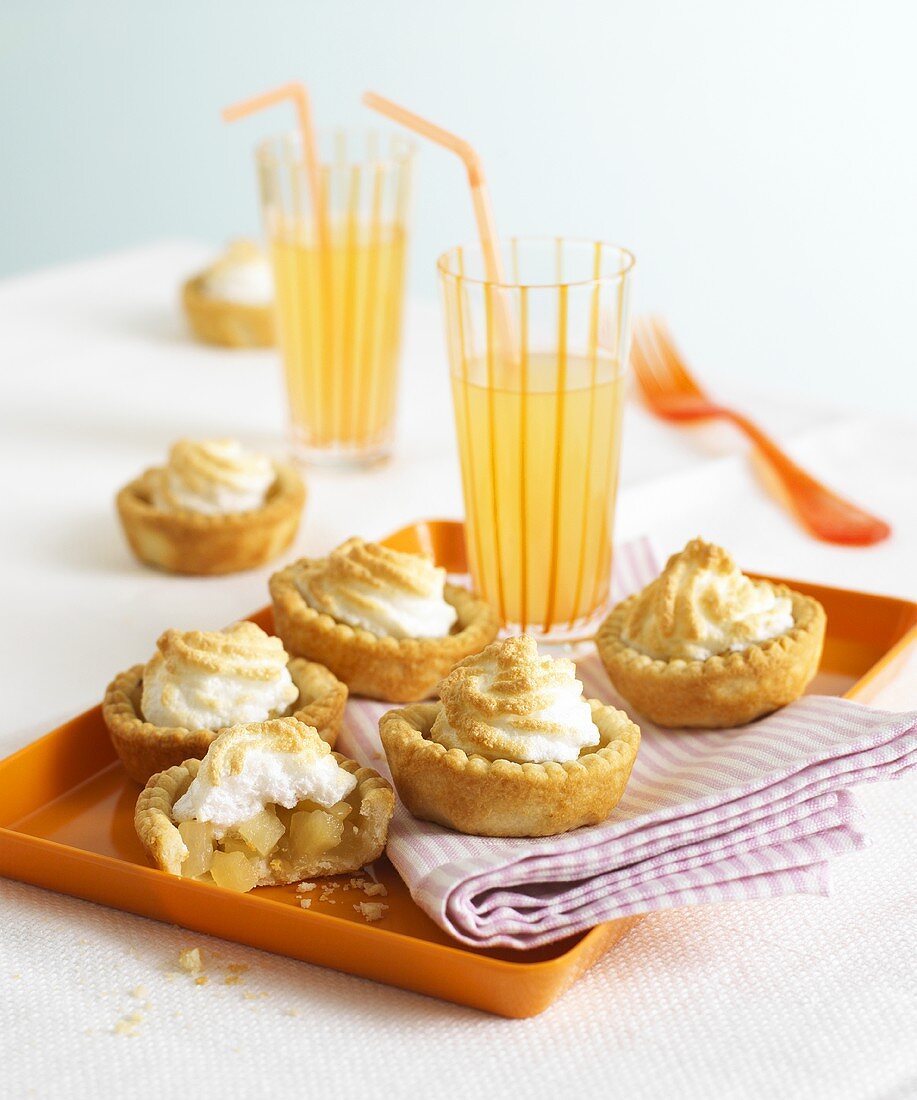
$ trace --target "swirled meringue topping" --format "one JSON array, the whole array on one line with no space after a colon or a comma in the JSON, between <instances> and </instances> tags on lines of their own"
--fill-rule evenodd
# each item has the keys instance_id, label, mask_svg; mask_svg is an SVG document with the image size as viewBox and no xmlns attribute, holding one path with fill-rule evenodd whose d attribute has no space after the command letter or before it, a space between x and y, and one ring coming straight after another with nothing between
<instances>
[{"instance_id":1,"label":"swirled meringue topping","mask_svg":"<svg viewBox=\"0 0 917 1100\"><path fill-rule=\"evenodd\" d=\"M357 538L350 538L322 560L303 563L295 575L295 582L306 603L315 610L329 615L337 621L378 635L399 638L442 637L448 634L457 617L456 609L444 598L445 570L435 566L428 556L401 552Z\"/></svg>"},{"instance_id":2,"label":"swirled meringue topping","mask_svg":"<svg viewBox=\"0 0 917 1100\"><path fill-rule=\"evenodd\" d=\"M281 718L261 724L240 725L224 731L210 745L197 774L182 797L174 805L171 816L178 822L192 819L214 823L218 832L249 820L271 803L290 809L306 798L328 808L341 800L356 787L356 778L338 764L330 749L313 728L293 718Z\"/></svg>"},{"instance_id":3,"label":"swirled meringue topping","mask_svg":"<svg viewBox=\"0 0 917 1100\"><path fill-rule=\"evenodd\" d=\"M272 462L267 456L247 451L234 439L220 439L203 441L180 440L171 449L168 462L155 483L152 501L155 507L168 511L187 511L211 515L247 512L260 508L277 476Z\"/></svg>"},{"instance_id":4,"label":"swirled meringue topping","mask_svg":"<svg viewBox=\"0 0 917 1100\"><path fill-rule=\"evenodd\" d=\"M430 738L448 748L456 748L494 760L503 759L519 762L571 761L577 758L584 747L596 745L601 740L588 703L582 696L583 685L576 677L573 661L540 656L533 638L523 635L489 645L479 653L461 661L440 684L442 707L433 725Z\"/></svg>"},{"instance_id":5,"label":"swirled meringue topping","mask_svg":"<svg viewBox=\"0 0 917 1100\"><path fill-rule=\"evenodd\" d=\"M239 622L223 631L212 632L167 630L157 641L157 652L144 668L141 707L145 720L157 726L215 730L226 726L264 721L282 714L295 702L299 694L287 667L288 657L279 638L269 636L253 622Z\"/></svg>"},{"instance_id":6,"label":"swirled meringue topping","mask_svg":"<svg viewBox=\"0 0 917 1100\"><path fill-rule=\"evenodd\" d=\"M647 586L635 601L623 625L622 641L654 659L702 660L729 651L740 651L789 631L794 625L791 598L778 594L768 582L751 580L741 572L725 549L697 538L689 542L681 552L670 557L662 574Z\"/></svg>"},{"instance_id":7,"label":"swirled meringue topping","mask_svg":"<svg viewBox=\"0 0 917 1100\"><path fill-rule=\"evenodd\" d=\"M243 305L258 306L270 306L274 296L273 280L269 262L257 244L249 240L241 239L231 243L225 254L218 259L203 274L202 291L210 298Z\"/></svg>"}]
</instances>

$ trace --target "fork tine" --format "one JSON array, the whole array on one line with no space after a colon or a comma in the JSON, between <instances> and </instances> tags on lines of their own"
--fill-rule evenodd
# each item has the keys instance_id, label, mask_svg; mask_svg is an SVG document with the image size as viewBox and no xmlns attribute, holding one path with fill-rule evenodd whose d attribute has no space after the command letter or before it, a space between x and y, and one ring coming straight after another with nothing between
<instances>
[{"instance_id":1,"label":"fork tine","mask_svg":"<svg viewBox=\"0 0 917 1100\"><path fill-rule=\"evenodd\" d=\"M706 396L702 388L691 374L676 347L666 324L661 318L655 317L651 320L654 342L671 380L672 389L701 398Z\"/></svg>"},{"instance_id":2,"label":"fork tine","mask_svg":"<svg viewBox=\"0 0 917 1100\"><path fill-rule=\"evenodd\" d=\"M651 388L657 404L681 393L677 380L674 376L666 357L660 349L656 338L655 319L651 317L641 319L638 336L639 342L639 351L642 361L644 379Z\"/></svg>"},{"instance_id":3,"label":"fork tine","mask_svg":"<svg viewBox=\"0 0 917 1100\"><path fill-rule=\"evenodd\" d=\"M634 325L631 353L631 361L638 384L647 402L652 405L664 391L655 375L649 347L649 328L646 320L641 318L636 321Z\"/></svg>"}]
</instances>

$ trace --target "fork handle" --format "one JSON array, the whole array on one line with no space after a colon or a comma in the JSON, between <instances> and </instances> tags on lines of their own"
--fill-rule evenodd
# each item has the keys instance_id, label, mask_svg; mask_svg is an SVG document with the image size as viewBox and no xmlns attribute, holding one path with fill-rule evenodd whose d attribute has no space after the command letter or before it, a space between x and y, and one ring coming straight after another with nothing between
<instances>
[{"instance_id":1,"label":"fork handle","mask_svg":"<svg viewBox=\"0 0 917 1100\"><path fill-rule=\"evenodd\" d=\"M814 535L826 541L850 545L871 545L888 537L892 530L887 523L833 492L795 463L773 439L742 413L723 407L718 407L722 415L728 418L748 436L767 460L786 493L792 506L803 523Z\"/></svg>"}]
</instances>

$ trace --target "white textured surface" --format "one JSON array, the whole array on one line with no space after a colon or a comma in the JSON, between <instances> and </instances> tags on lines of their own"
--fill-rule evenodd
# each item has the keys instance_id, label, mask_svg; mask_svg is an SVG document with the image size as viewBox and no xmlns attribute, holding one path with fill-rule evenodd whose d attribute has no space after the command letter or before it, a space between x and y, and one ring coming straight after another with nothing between
<instances>
[{"instance_id":1,"label":"white textured surface","mask_svg":"<svg viewBox=\"0 0 917 1100\"><path fill-rule=\"evenodd\" d=\"M0 1049L3 1096L176 1096L194 1082L197 1096L244 1097L265 1089L328 1095L490 1096L505 1092L599 1096L905 1097L917 1091L914 944L917 862L913 840L915 783L910 780L860 791L873 846L836 864L833 896L722 905L650 916L545 1015L528 1021L505 1021L0 879ZM264 602L264 571L212 583L159 576L134 566L120 539L109 506L112 490L182 434L235 434L251 445L279 449L280 390L268 356L229 357L185 344L171 312L176 280L202 257L201 249L161 247L0 285L0 329L5 367L0 386L0 469L29 468L30 478L6 479L0 546L4 704L0 754L11 751L98 696L111 673L147 656L162 627L219 627ZM733 549L740 566L913 596L915 458L906 433L886 424L827 425L829 414L759 402L759 414L775 431L794 432L811 421L823 427L796 445L794 453L897 523L893 542L866 552L823 547L803 537L750 477L743 458L724 458L689 472L702 458L742 449L733 435L714 428L674 433L630 408L619 532L629 536L649 529L668 550L699 531ZM423 514L459 514L459 493L437 316L416 309L411 323L401 446L396 462L365 477L314 476L298 550L324 550L355 530L372 537ZM176 967L179 948L199 945L210 981L200 986ZM915 705L916 666L909 681L897 681L878 702L897 708ZM229 963L249 966L237 984L223 984ZM135 1035L117 1034L117 1023L136 1011ZM44 656L51 638L57 657L50 683ZM180 406L171 394L177 379L187 387Z\"/></svg>"}]
</instances>

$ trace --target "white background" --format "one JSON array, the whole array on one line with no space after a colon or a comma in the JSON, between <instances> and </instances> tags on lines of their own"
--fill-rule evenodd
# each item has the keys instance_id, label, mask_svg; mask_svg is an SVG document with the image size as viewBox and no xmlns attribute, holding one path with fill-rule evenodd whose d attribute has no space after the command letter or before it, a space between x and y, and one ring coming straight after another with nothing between
<instances>
[{"instance_id":1,"label":"white background","mask_svg":"<svg viewBox=\"0 0 917 1100\"><path fill-rule=\"evenodd\" d=\"M762 5L724 0L466 0L452 4L415 0L196 0L151 4L113 0L5 0L0 10L0 274L177 234L218 243L258 226L251 148L258 137L291 123L286 112L226 127L218 119L222 105L296 76L311 84L318 119L327 124L367 121L359 93L375 88L474 140L486 161L502 232L584 234L626 244L638 254L637 306L664 311L703 376L889 411L917 407L913 318L917 301L917 144L915 136L917 6L907 2L777 0ZM418 172L412 264L415 294L433 298L435 255L474 232L460 168L442 151L425 147Z\"/></svg>"}]
</instances>

